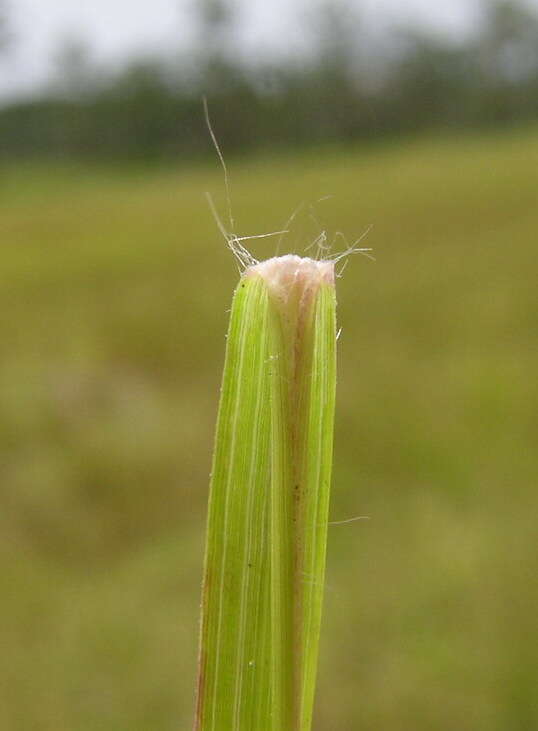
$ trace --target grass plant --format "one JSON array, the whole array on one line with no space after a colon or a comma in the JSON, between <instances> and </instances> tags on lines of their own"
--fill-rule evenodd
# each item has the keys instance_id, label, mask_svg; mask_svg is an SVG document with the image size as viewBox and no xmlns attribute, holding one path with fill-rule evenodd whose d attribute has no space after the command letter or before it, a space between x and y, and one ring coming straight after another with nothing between
<instances>
[{"instance_id":1,"label":"grass plant","mask_svg":"<svg viewBox=\"0 0 538 731\"><path fill-rule=\"evenodd\" d=\"M335 387L335 303L333 262L287 255L249 266L242 276L233 298L216 438L210 496L203 596L196 731L255 729L259 731L309 731L311 724L322 604L332 452Z\"/></svg>"}]
</instances>

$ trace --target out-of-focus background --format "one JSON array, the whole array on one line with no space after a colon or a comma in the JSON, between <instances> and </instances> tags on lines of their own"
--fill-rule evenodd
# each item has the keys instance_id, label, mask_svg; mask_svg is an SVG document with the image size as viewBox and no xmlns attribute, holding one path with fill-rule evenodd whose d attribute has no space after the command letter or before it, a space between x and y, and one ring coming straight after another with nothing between
<instances>
[{"instance_id":1,"label":"out-of-focus background","mask_svg":"<svg viewBox=\"0 0 538 731\"><path fill-rule=\"evenodd\" d=\"M191 727L207 488L228 310L238 273L207 207L208 190L228 226L222 174L204 122L201 98L207 96L213 124L228 164L236 231L244 236L278 230L302 203L280 248L302 253L321 231L351 242L373 223L365 245L374 247L376 262L355 256L338 284L341 335L332 520L368 515L371 520L332 526L315 727L316 731L531 731L538 728L537 454L538 2L368 1L243 3L214 0L74 3L67 0L0 0L0 480L0 731L167 731ZM257 259L274 254L275 239L251 241Z\"/></svg>"}]
</instances>

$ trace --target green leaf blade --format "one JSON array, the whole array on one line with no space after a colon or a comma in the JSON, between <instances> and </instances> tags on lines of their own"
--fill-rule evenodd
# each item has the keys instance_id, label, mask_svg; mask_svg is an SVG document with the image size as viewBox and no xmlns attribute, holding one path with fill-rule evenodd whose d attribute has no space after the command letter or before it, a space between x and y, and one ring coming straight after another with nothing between
<instances>
[{"instance_id":1,"label":"green leaf blade","mask_svg":"<svg viewBox=\"0 0 538 731\"><path fill-rule=\"evenodd\" d=\"M265 547L267 540L267 502L270 416L267 409L269 384L267 367L268 311L267 291L262 282L241 280L233 301L218 420L211 484L202 608L201 644L196 729L210 730L249 728L253 719L260 721L262 699L253 692L256 686L269 692L267 660L269 638L265 606L268 602L269 572Z\"/></svg>"},{"instance_id":2,"label":"green leaf blade","mask_svg":"<svg viewBox=\"0 0 538 731\"><path fill-rule=\"evenodd\" d=\"M300 722L298 727L303 731L308 731L311 727L318 658L318 653L324 585L333 442L336 371L336 304L334 287L322 284L316 301L311 339L312 356L309 362L309 369L306 374L308 397L305 403L303 454L301 482L303 486L301 528L303 532L301 564L302 570L301 632L302 678Z\"/></svg>"}]
</instances>

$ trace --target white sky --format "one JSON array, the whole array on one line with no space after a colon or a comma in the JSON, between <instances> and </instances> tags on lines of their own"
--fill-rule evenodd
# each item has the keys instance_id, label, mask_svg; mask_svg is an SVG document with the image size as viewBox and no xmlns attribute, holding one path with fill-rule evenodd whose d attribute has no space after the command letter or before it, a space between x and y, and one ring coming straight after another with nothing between
<instances>
[{"instance_id":1,"label":"white sky","mask_svg":"<svg viewBox=\"0 0 538 731\"><path fill-rule=\"evenodd\" d=\"M0 60L0 96L24 93L49 78L55 50L69 37L88 41L98 60L121 60L134 51L155 51L187 45L192 27L190 9L197 0L68 0L6 0L9 20L16 41L10 54ZM260 53L260 49L283 49L288 45L301 45L301 14L309 5L308 0L244 0L241 4L245 9L242 44L247 53ZM363 0L354 0L357 8L378 25L397 20L414 21L452 33L469 28L478 0ZM538 0L526 1L538 8Z\"/></svg>"}]
</instances>

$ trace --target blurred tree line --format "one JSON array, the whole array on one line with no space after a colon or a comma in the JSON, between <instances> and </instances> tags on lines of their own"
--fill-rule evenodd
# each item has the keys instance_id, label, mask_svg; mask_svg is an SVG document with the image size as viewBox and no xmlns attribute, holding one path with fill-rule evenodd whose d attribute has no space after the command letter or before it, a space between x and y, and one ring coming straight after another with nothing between
<instances>
[{"instance_id":1,"label":"blurred tree line","mask_svg":"<svg viewBox=\"0 0 538 731\"><path fill-rule=\"evenodd\" d=\"M239 53L233 38L241 18L237 7L224 0L200 0L195 4L197 15L197 39L195 51L183 55L133 59L119 71L104 70L92 61L90 50L81 43L73 42L63 47L56 60L57 75L46 88L29 100L6 103L0 110L0 159L43 156L133 159L204 155L209 149L207 132L203 122L201 97L207 95L220 140L227 152L263 146L291 146L372 138L431 129L468 128L517 123L538 118L538 16L520 1L484 0L480 22L473 31L460 40L411 28L394 29L375 35L364 26L353 5L345 0L318 0L309 16L312 41L308 53L280 60L258 60ZM8 25L0 7L0 51L9 38Z\"/></svg>"}]
</instances>

